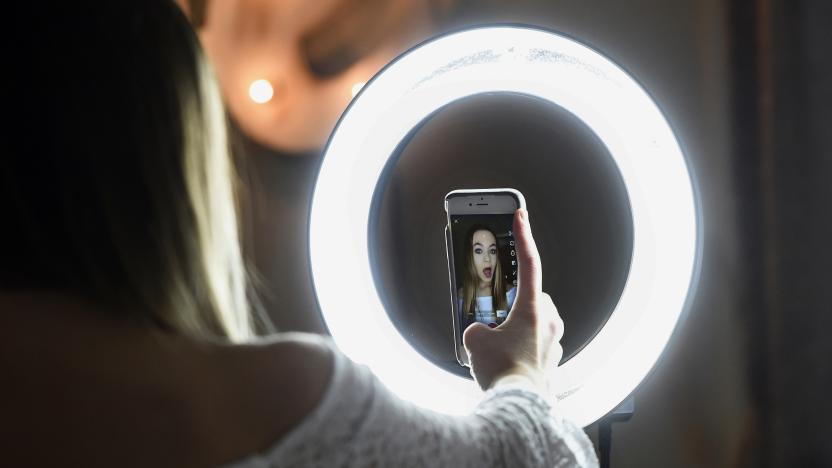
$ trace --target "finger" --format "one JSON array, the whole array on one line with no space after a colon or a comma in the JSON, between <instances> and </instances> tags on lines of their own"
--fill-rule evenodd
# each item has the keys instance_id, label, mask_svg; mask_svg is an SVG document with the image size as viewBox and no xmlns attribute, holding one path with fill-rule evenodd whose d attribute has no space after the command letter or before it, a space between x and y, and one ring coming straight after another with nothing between
<instances>
[{"instance_id":1,"label":"finger","mask_svg":"<svg viewBox=\"0 0 832 468\"><path fill-rule=\"evenodd\" d=\"M516 255L518 263L518 286L515 304L527 304L534 301L542 291L542 279L541 264L538 251L529 226L527 210L519 209L515 212L514 221L514 232L516 244Z\"/></svg>"}]
</instances>

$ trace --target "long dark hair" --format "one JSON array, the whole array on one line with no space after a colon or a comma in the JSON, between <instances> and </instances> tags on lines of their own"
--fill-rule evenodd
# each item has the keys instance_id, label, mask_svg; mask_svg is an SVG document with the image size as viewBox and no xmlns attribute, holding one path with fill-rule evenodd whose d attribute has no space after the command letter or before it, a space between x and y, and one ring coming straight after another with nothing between
<instances>
[{"instance_id":1,"label":"long dark hair","mask_svg":"<svg viewBox=\"0 0 832 468\"><path fill-rule=\"evenodd\" d=\"M5 112L13 121L1 143L3 155L0 197L4 218L0 248L0 290L63 290L80 295L112 311L183 334L241 340L252 334L244 269L239 246L231 164L226 143L225 117L216 83L186 17L171 0L100 0L73 2L16 2L7 16L3 42L19 44L4 58L11 83L3 88Z\"/></svg>"},{"instance_id":2,"label":"long dark hair","mask_svg":"<svg viewBox=\"0 0 832 468\"><path fill-rule=\"evenodd\" d=\"M464 239L463 247L464 253L464 262L462 295L463 311L469 321L474 320L477 306L476 295L478 289L479 281L478 273L474 264L472 239L474 234L478 231L483 230L494 233L489 227L481 224L476 224L469 229ZM507 310L506 287L502 272L502 268L500 259L501 255L499 245L497 245L497 260L495 263L491 290L492 302L494 310Z\"/></svg>"}]
</instances>

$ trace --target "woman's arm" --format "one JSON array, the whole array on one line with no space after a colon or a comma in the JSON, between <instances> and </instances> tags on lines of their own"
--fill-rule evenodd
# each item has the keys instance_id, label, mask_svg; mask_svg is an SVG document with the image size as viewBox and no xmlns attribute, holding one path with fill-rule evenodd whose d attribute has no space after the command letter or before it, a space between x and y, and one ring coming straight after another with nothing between
<instances>
[{"instance_id":1,"label":"woman's arm","mask_svg":"<svg viewBox=\"0 0 832 468\"><path fill-rule=\"evenodd\" d=\"M320 403L304 420L270 451L247 460L241 466L390 466L478 467L497 466L523 467L528 466L596 466L597 462L592 445L582 430L557 415L550 405L518 377L506 377L497 382L471 414L463 416L451 416L420 408L395 396L365 367L356 365L333 348L333 368L330 383Z\"/></svg>"}]
</instances>

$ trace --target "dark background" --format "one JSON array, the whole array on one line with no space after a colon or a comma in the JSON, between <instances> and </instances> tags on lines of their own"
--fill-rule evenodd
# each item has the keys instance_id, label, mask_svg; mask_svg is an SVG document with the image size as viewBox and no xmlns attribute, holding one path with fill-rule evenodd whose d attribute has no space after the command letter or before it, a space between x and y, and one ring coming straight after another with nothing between
<instances>
[{"instance_id":1,"label":"dark background","mask_svg":"<svg viewBox=\"0 0 832 468\"><path fill-rule=\"evenodd\" d=\"M636 411L631 421L614 426L612 463L616 466L832 466L832 444L828 443L832 382L832 341L827 337L832 326L832 252L827 243L832 236L832 145L827 137L832 119L832 67L828 48L832 40L832 3L827 1L651 0L540 1L463 3L447 27L486 21L522 21L554 28L590 44L627 69L648 90L671 123L695 173L702 200L704 239L701 280L684 326L677 331L654 370L636 392ZM319 159L317 152L298 159L267 150L240 137L242 176L247 183L246 248L258 265L267 308L281 330L323 331L309 278L306 233L312 186ZM538 153L593 154L593 138L563 131L572 124L565 118L525 140L504 136L503 148L528 148L520 155L542 165L535 175L557 174L558 158L529 156ZM414 198L418 193L441 192L440 162L422 158L400 174L389 203L431 206L430 197ZM614 217L583 220L569 232L618 228L614 176L589 171L572 182L585 188L594 184L610 192L596 200ZM554 206L564 199L520 184L532 182L523 177L515 185L527 195L535 234L553 240L567 234L548 232L540 213L553 213L552 221L569 214L569 208ZM449 124L458 122L460 143L476 144L479 138L464 133L511 115L512 102L470 102L493 110L475 113L461 108ZM610 277L599 297L614 297L619 251L613 235L612 258L603 265ZM558 250L541 243L547 281L558 277L563 259L551 260ZM442 250L442 236L425 236L425 251ZM565 301L567 292L557 290L556 283L547 285L556 301ZM491 174L481 173L469 183L492 185ZM442 208L423 210L424 217L442 217ZM449 140L424 152L426 158L453 142ZM521 120L527 112L522 107L513 114ZM583 211L581 200L571 208ZM399 210L417 217L417 210Z\"/></svg>"}]
</instances>

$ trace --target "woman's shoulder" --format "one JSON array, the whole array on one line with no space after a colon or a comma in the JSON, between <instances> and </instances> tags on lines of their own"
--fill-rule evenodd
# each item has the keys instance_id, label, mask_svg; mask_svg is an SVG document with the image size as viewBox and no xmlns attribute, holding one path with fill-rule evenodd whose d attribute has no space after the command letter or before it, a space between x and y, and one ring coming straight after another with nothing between
<instances>
[{"instance_id":1,"label":"woman's shoulder","mask_svg":"<svg viewBox=\"0 0 832 468\"><path fill-rule=\"evenodd\" d=\"M282 333L242 345L229 346L218 361L216 377L218 386L224 389L222 401L212 402L222 408L215 422L219 426L226 424L232 434L225 435L234 439L224 457L231 460L272 447L300 423L320 404L329 385L334 363L334 349L329 340L321 336L304 333Z\"/></svg>"},{"instance_id":2,"label":"woman's shoulder","mask_svg":"<svg viewBox=\"0 0 832 468\"><path fill-rule=\"evenodd\" d=\"M264 395L280 396L282 400L290 396L298 398L293 402L293 407L299 410L313 406L323 393L327 385L333 364L333 346L330 340L322 336L308 333L292 332L263 337L249 343L232 346L225 372L233 374L239 372L250 374L252 385L259 386ZM273 398L270 403L275 403Z\"/></svg>"},{"instance_id":3,"label":"woman's shoulder","mask_svg":"<svg viewBox=\"0 0 832 468\"><path fill-rule=\"evenodd\" d=\"M333 345L330 338L318 334L301 332L285 332L257 338L253 341L234 347L240 350L246 350L265 354L272 358L279 358L281 362L300 355L304 355L310 358L324 358L328 361L333 350Z\"/></svg>"},{"instance_id":4,"label":"woman's shoulder","mask_svg":"<svg viewBox=\"0 0 832 468\"><path fill-rule=\"evenodd\" d=\"M52 299L20 297L0 294L0 309L16 312L0 315L0 354L16 356L1 366L10 383L4 390L19 397L13 406L0 404L0 412L22 435L13 448L0 444L6 459L36 454L35 464L53 465L59 453L65 460L87 459L85 440L108 440L106 450L97 450L95 460L108 460L100 465L148 465L150 460L162 465L218 465L267 449L300 424L319 404L328 389L336 354L328 338L302 333L279 334L240 345L193 339L160 331L117 318L60 295ZM50 398L49 389L61 388L63 399ZM36 445L49 445L55 451L35 452ZM32 347L32 335L50 346ZM101 417L86 418L90 407ZM43 426L51 428L48 435L41 434ZM132 459L124 461L124 453L131 453ZM65 414L56 420L54 414Z\"/></svg>"}]
</instances>

